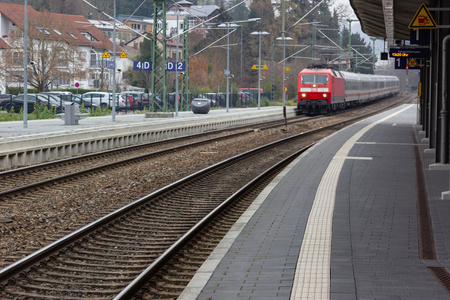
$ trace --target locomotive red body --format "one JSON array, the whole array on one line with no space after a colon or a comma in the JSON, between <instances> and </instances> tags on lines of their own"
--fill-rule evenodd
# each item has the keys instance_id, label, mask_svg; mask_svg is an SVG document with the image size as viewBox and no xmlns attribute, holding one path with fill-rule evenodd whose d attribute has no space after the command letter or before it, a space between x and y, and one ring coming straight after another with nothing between
<instances>
[{"instance_id":1,"label":"locomotive red body","mask_svg":"<svg viewBox=\"0 0 450 300\"><path fill-rule=\"evenodd\" d=\"M298 93L297 108L299 113L312 114L323 114L359 105L359 104L390 96L399 92L399 79L394 76L374 75L343 72L335 70L331 67L318 66L316 67L310 67L301 71L298 76Z\"/></svg>"}]
</instances>

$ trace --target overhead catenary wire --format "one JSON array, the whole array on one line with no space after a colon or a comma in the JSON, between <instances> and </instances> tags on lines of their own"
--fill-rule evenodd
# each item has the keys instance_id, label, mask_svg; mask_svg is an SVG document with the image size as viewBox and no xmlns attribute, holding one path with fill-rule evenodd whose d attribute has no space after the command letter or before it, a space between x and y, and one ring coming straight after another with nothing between
<instances>
[{"instance_id":1,"label":"overhead catenary wire","mask_svg":"<svg viewBox=\"0 0 450 300\"><path fill-rule=\"evenodd\" d=\"M116 22L120 25L124 26L126 28L131 30L136 33L140 36L148 40L152 40L152 39L141 33L135 30L121 22L116 20ZM103 14L109 18L109 19L113 19L115 18L111 16L101 10L97 7L90 3L86 0L83 0L83 2L84 2L99 12Z\"/></svg>"}]
</instances>

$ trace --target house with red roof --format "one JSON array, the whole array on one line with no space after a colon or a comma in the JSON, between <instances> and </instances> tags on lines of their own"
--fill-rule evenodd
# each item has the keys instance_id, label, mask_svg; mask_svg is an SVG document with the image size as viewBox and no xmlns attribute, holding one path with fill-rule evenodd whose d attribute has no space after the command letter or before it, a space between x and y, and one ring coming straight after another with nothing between
<instances>
[{"instance_id":1,"label":"house with red roof","mask_svg":"<svg viewBox=\"0 0 450 300\"><path fill-rule=\"evenodd\" d=\"M113 42L103 32L84 17L79 15L69 15L46 12L39 12L28 6L28 55L29 61L28 68L28 86L43 90L44 86L46 90L60 88L74 87L75 82L79 83L79 88L111 90L113 72L112 68L113 48ZM24 5L0 3L0 60L4 67L0 74L0 89L4 91L7 86L23 86L23 45L24 19ZM116 69L125 70L133 66L130 58L123 58L124 49L118 44L116 48ZM116 82L121 82L122 72L116 72Z\"/></svg>"}]
</instances>

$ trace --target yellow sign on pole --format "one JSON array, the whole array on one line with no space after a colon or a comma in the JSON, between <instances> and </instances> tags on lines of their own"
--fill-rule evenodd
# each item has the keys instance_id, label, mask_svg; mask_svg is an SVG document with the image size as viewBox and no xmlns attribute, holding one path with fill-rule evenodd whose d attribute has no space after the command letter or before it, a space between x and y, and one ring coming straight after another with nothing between
<instances>
[{"instance_id":1,"label":"yellow sign on pole","mask_svg":"<svg viewBox=\"0 0 450 300\"><path fill-rule=\"evenodd\" d=\"M121 56L120 54L120 58L127 58L127 53L126 55L125 51L122 51Z\"/></svg>"},{"instance_id":2,"label":"yellow sign on pole","mask_svg":"<svg viewBox=\"0 0 450 300\"><path fill-rule=\"evenodd\" d=\"M263 68L265 70L269 69L268 68L267 65L264 65Z\"/></svg>"},{"instance_id":3,"label":"yellow sign on pole","mask_svg":"<svg viewBox=\"0 0 450 300\"><path fill-rule=\"evenodd\" d=\"M255 70L257 69L256 65L253 65L252 69Z\"/></svg>"},{"instance_id":4,"label":"yellow sign on pole","mask_svg":"<svg viewBox=\"0 0 450 300\"><path fill-rule=\"evenodd\" d=\"M417 61L415 60L417 59L411 58L408 60L408 64L407 65L411 67L417 67L418 65Z\"/></svg>"},{"instance_id":5,"label":"yellow sign on pole","mask_svg":"<svg viewBox=\"0 0 450 300\"><path fill-rule=\"evenodd\" d=\"M437 28L436 22L434 20L429 11L424 3L422 3L408 27L410 29L433 29Z\"/></svg>"},{"instance_id":6,"label":"yellow sign on pole","mask_svg":"<svg viewBox=\"0 0 450 300\"><path fill-rule=\"evenodd\" d=\"M287 71L291 71L290 70L287 66L285 70Z\"/></svg>"},{"instance_id":7,"label":"yellow sign on pole","mask_svg":"<svg viewBox=\"0 0 450 300\"><path fill-rule=\"evenodd\" d=\"M287 87L285 87L285 92L287 92Z\"/></svg>"},{"instance_id":8,"label":"yellow sign on pole","mask_svg":"<svg viewBox=\"0 0 450 300\"><path fill-rule=\"evenodd\" d=\"M106 58L109 59L110 57L109 53L108 53L106 49L102 57L102 58Z\"/></svg>"}]
</instances>

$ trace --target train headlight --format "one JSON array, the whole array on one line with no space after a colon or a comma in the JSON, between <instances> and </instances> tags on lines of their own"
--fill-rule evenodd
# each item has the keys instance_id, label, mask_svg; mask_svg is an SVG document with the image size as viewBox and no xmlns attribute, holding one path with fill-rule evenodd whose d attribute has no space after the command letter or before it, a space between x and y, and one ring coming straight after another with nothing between
<instances>
[{"instance_id":1,"label":"train headlight","mask_svg":"<svg viewBox=\"0 0 450 300\"><path fill-rule=\"evenodd\" d=\"M327 96L327 94L325 93L323 93L323 97L326 98Z\"/></svg>"},{"instance_id":2,"label":"train headlight","mask_svg":"<svg viewBox=\"0 0 450 300\"><path fill-rule=\"evenodd\" d=\"M306 93L302 93L301 96L304 98L306 98Z\"/></svg>"}]
</instances>

